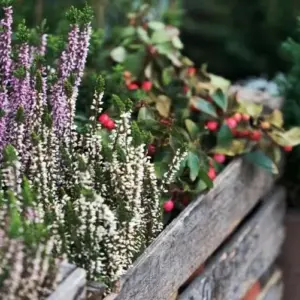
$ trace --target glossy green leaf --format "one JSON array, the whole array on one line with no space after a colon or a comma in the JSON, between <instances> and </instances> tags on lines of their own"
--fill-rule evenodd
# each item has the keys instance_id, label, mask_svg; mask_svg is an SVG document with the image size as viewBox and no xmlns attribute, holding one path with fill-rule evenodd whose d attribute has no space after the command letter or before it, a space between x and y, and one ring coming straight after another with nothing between
<instances>
[{"instance_id":1,"label":"glossy green leaf","mask_svg":"<svg viewBox=\"0 0 300 300\"><path fill-rule=\"evenodd\" d=\"M137 33L140 39L144 42L148 44L149 42L150 44L150 37L149 37L147 32L144 28L140 27L137 28Z\"/></svg>"},{"instance_id":2,"label":"glossy green leaf","mask_svg":"<svg viewBox=\"0 0 300 300\"><path fill-rule=\"evenodd\" d=\"M208 189L208 187L204 180L200 179L199 179L195 188L195 192L198 193L200 193Z\"/></svg>"},{"instance_id":3,"label":"glossy green leaf","mask_svg":"<svg viewBox=\"0 0 300 300\"><path fill-rule=\"evenodd\" d=\"M232 132L229 127L225 124L224 123L218 132L217 137L217 145L221 147L225 147L231 144L232 140L233 140L233 136Z\"/></svg>"},{"instance_id":4,"label":"glossy green leaf","mask_svg":"<svg viewBox=\"0 0 300 300\"><path fill-rule=\"evenodd\" d=\"M300 144L300 127L295 127L285 132L278 131L270 132L269 135L276 143L282 146L296 146Z\"/></svg>"},{"instance_id":5,"label":"glossy green leaf","mask_svg":"<svg viewBox=\"0 0 300 300\"><path fill-rule=\"evenodd\" d=\"M188 155L188 159L187 163L190 170L190 177L191 181L193 181L197 178L200 168L200 163L199 158L197 154L193 152L189 152Z\"/></svg>"},{"instance_id":6,"label":"glossy green leaf","mask_svg":"<svg viewBox=\"0 0 300 300\"><path fill-rule=\"evenodd\" d=\"M168 171L169 167L168 163L164 162L155 162L154 165L155 173L158 179L162 179L165 173Z\"/></svg>"},{"instance_id":7,"label":"glossy green leaf","mask_svg":"<svg viewBox=\"0 0 300 300\"><path fill-rule=\"evenodd\" d=\"M163 55L170 55L174 50L174 48L173 48L171 43L166 42L166 43L159 44L155 46L158 52L159 53Z\"/></svg>"},{"instance_id":8,"label":"glossy green leaf","mask_svg":"<svg viewBox=\"0 0 300 300\"><path fill-rule=\"evenodd\" d=\"M259 150L256 151L252 152L251 152L244 155L245 159L250 162L259 166L274 174L278 174L278 169L277 167L271 159L271 158L266 155L266 154Z\"/></svg>"},{"instance_id":9,"label":"glossy green leaf","mask_svg":"<svg viewBox=\"0 0 300 300\"><path fill-rule=\"evenodd\" d=\"M185 122L186 127L192 139L194 140L199 136L200 130L199 126L196 125L192 120L188 119L186 119Z\"/></svg>"},{"instance_id":10,"label":"glossy green leaf","mask_svg":"<svg viewBox=\"0 0 300 300\"><path fill-rule=\"evenodd\" d=\"M151 38L151 42L154 44L158 44L165 43L169 41L170 41L170 37L168 33L166 31L162 30L158 31L156 31L152 34Z\"/></svg>"},{"instance_id":11,"label":"glossy green leaf","mask_svg":"<svg viewBox=\"0 0 300 300\"><path fill-rule=\"evenodd\" d=\"M162 72L162 81L164 85L167 85L171 83L172 79L173 70L169 68L164 68Z\"/></svg>"},{"instance_id":12,"label":"glossy green leaf","mask_svg":"<svg viewBox=\"0 0 300 300\"><path fill-rule=\"evenodd\" d=\"M165 28L165 24L161 22L155 21L151 21L149 22L148 23L148 27L153 30L163 30Z\"/></svg>"},{"instance_id":13,"label":"glossy green leaf","mask_svg":"<svg viewBox=\"0 0 300 300\"><path fill-rule=\"evenodd\" d=\"M198 98L193 101L194 106L199 110L205 113L214 117L217 117L217 113L215 108L212 104L205 100L201 98Z\"/></svg>"},{"instance_id":14,"label":"glossy green leaf","mask_svg":"<svg viewBox=\"0 0 300 300\"><path fill-rule=\"evenodd\" d=\"M246 152L250 150L248 148L247 145L247 141L245 140L233 140L229 145L225 146L216 146L212 151L213 153L217 153L222 154L229 156L235 156Z\"/></svg>"},{"instance_id":15,"label":"glossy green leaf","mask_svg":"<svg viewBox=\"0 0 300 300\"><path fill-rule=\"evenodd\" d=\"M172 42L173 46L178 49L183 49L184 46L182 42L178 36L174 36L176 37L173 37Z\"/></svg>"},{"instance_id":16,"label":"glossy green leaf","mask_svg":"<svg viewBox=\"0 0 300 300\"><path fill-rule=\"evenodd\" d=\"M212 98L215 104L219 107L224 111L226 111L228 106L228 100L226 96L222 91L221 89L217 89L217 90L212 96Z\"/></svg>"},{"instance_id":17,"label":"glossy green leaf","mask_svg":"<svg viewBox=\"0 0 300 300\"><path fill-rule=\"evenodd\" d=\"M136 30L135 31L135 27L131 26L127 26L129 27L126 27L123 29L121 34L123 38L126 38L134 35Z\"/></svg>"},{"instance_id":18,"label":"glossy green leaf","mask_svg":"<svg viewBox=\"0 0 300 300\"><path fill-rule=\"evenodd\" d=\"M154 118L152 111L147 107L143 106L145 107L140 108L138 115L138 121L142 121L150 119L151 120L155 119Z\"/></svg>"},{"instance_id":19,"label":"glossy green leaf","mask_svg":"<svg viewBox=\"0 0 300 300\"><path fill-rule=\"evenodd\" d=\"M143 63L146 56L147 55L144 48L143 48L132 54L128 54L126 57L126 59L124 62L124 69L130 72L134 75L136 76L143 71L144 71L144 67Z\"/></svg>"},{"instance_id":20,"label":"glossy green leaf","mask_svg":"<svg viewBox=\"0 0 300 300\"><path fill-rule=\"evenodd\" d=\"M111 55L110 53L112 59L116 62L121 63L125 61L126 56L127 52L126 54L126 49L124 47L120 46L116 48L115 48L111 51Z\"/></svg>"},{"instance_id":21,"label":"glossy green leaf","mask_svg":"<svg viewBox=\"0 0 300 300\"><path fill-rule=\"evenodd\" d=\"M209 187L209 189L213 187L213 182L209 177L206 172L202 169L201 169L198 174L198 176L206 185L208 189Z\"/></svg>"}]
</instances>

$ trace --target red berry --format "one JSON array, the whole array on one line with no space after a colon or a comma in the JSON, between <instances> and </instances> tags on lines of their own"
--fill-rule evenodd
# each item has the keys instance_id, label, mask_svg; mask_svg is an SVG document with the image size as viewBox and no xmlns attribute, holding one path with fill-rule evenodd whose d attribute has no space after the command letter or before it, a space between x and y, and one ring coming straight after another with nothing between
<instances>
[{"instance_id":1,"label":"red berry","mask_svg":"<svg viewBox=\"0 0 300 300\"><path fill-rule=\"evenodd\" d=\"M213 101L212 97L208 95L206 98L206 99L208 102L213 103ZM217 110L222 111L222 110L218 108Z\"/></svg>"},{"instance_id":2,"label":"red berry","mask_svg":"<svg viewBox=\"0 0 300 300\"><path fill-rule=\"evenodd\" d=\"M242 114L242 120L245 121L249 121L250 120L250 116L246 114Z\"/></svg>"},{"instance_id":3,"label":"red berry","mask_svg":"<svg viewBox=\"0 0 300 300\"><path fill-rule=\"evenodd\" d=\"M163 205L164 210L167 212L171 212L174 208L174 202L171 200L167 200L169 201L166 201Z\"/></svg>"},{"instance_id":4,"label":"red berry","mask_svg":"<svg viewBox=\"0 0 300 300\"><path fill-rule=\"evenodd\" d=\"M196 68L193 67L189 67L187 71L188 75L193 76L196 72Z\"/></svg>"},{"instance_id":5,"label":"red berry","mask_svg":"<svg viewBox=\"0 0 300 300\"><path fill-rule=\"evenodd\" d=\"M221 164L225 162L226 158L224 154L214 154L213 159L217 162Z\"/></svg>"},{"instance_id":6,"label":"red berry","mask_svg":"<svg viewBox=\"0 0 300 300\"><path fill-rule=\"evenodd\" d=\"M291 146L284 146L283 149L285 152L291 152L293 149L293 147Z\"/></svg>"},{"instance_id":7,"label":"red berry","mask_svg":"<svg viewBox=\"0 0 300 300\"><path fill-rule=\"evenodd\" d=\"M189 203L189 197L186 195L185 195L182 200L182 204L185 206L187 206Z\"/></svg>"},{"instance_id":8,"label":"red berry","mask_svg":"<svg viewBox=\"0 0 300 300\"><path fill-rule=\"evenodd\" d=\"M259 130L255 130L251 132L250 135L250 139L254 141L259 141L261 139L262 135L260 131Z\"/></svg>"},{"instance_id":9,"label":"red berry","mask_svg":"<svg viewBox=\"0 0 300 300\"><path fill-rule=\"evenodd\" d=\"M189 90L188 86L185 85L183 88L184 95L185 94L187 94Z\"/></svg>"},{"instance_id":10,"label":"red berry","mask_svg":"<svg viewBox=\"0 0 300 300\"><path fill-rule=\"evenodd\" d=\"M214 168L212 167L211 166L207 174L210 179L213 180L216 178L216 172Z\"/></svg>"},{"instance_id":11,"label":"red berry","mask_svg":"<svg viewBox=\"0 0 300 300\"><path fill-rule=\"evenodd\" d=\"M106 114L105 113L101 114L98 118L98 120L102 125L106 126L105 125L110 119L110 117Z\"/></svg>"},{"instance_id":12,"label":"red berry","mask_svg":"<svg viewBox=\"0 0 300 300\"><path fill-rule=\"evenodd\" d=\"M239 113L235 113L233 117L234 118L236 122L240 122L242 119L242 115Z\"/></svg>"},{"instance_id":13,"label":"red berry","mask_svg":"<svg viewBox=\"0 0 300 300\"><path fill-rule=\"evenodd\" d=\"M155 145L151 144L149 145L148 146L148 154L151 156L155 154L156 149Z\"/></svg>"},{"instance_id":14,"label":"red berry","mask_svg":"<svg viewBox=\"0 0 300 300\"><path fill-rule=\"evenodd\" d=\"M206 125L207 128L211 131L216 131L218 127L218 122L214 121L208 121Z\"/></svg>"},{"instance_id":15,"label":"red berry","mask_svg":"<svg viewBox=\"0 0 300 300\"><path fill-rule=\"evenodd\" d=\"M249 130L242 130L244 131L240 131L239 134L240 137L245 137L249 136L250 133Z\"/></svg>"},{"instance_id":16,"label":"red berry","mask_svg":"<svg viewBox=\"0 0 300 300\"><path fill-rule=\"evenodd\" d=\"M227 126L232 129L237 127L237 121L233 118L228 118L226 121Z\"/></svg>"},{"instance_id":17,"label":"red berry","mask_svg":"<svg viewBox=\"0 0 300 300\"><path fill-rule=\"evenodd\" d=\"M239 131L237 129L233 128L231 131L233 135L233 136L238 137L239 135Z\"/></svg>"},{"instance_id":18,"label":"red berry","mask_svg":"<svg viewBox=\"0 0 300 300\"><path fill-rule=\"evenodd\" d=\"M148 81L144 81L142 84L142 89L145 91L150 91L152 87L152 82Z\"/></svg>"},{"instance_id":19,"label":"red berry","mask_svg":"<svg viewBox=\"0 0 300 300\"><path fill-rule=\"evenodd\" d=\"M111 119L110 119L103 125L109 130L113 130L115 127L115 122Z\"/></svg>"},{"instance_id":20,"label":"red berry","mask_svg":"<svg viewBox=\"0 0 300 300\"><path fill-rule=\"evenodd\" d=\"M135 83L128 83L127 86L128 89L131 90L136 90L140 87Z\"/></svg>"},{"instance_id":21,"label":"red berry","mask_svg":"<svg viewBox=\"0 0 300 300\"><path fill-rule=\"evenodd\" d=\"M168 126L172 125L171 124L170 120L165 119L161 119L160 122L160 124Z\"/></svg>"}]
</instances>

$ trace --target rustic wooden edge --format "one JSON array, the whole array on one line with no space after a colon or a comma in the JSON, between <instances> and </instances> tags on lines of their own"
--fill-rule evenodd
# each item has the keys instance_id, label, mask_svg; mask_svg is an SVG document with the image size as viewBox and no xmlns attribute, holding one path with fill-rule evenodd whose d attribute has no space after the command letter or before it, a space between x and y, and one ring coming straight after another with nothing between
<instances>
[{"instance_id":1,"label":"rustic wooden edge","mask_svg":"<svg viewBox=\"0 0 300 300\"><path fill-rule=\"evenodd\" d=\"M100 282L88 282L86 291L87 295L87 298L90 300L100 300L104 298L105 291L107 287L106 286L106 285ZM109 296L113 297L110 295L109 295ZM105 300L107 300L106 297Z\"/></svg>"},{"instance_id":2,"label":"rustic wooden edge","mask_svg":"<svg viewBox=\"0 0 300 300\"><path fill-rule=\"evenodd\" d=\"M229 242L224 245L208 262L202 274L191 283L179 297L180 300L189 300L193 299L202 300L207 300L211 299L218 300L228 299L233 300L238 300L245 295L247 291L264 273L274 261L279 253L284 237L283 219L285 212L285 190L279 187L274 189L257 212L233 235Z\"/></svg>"},{"instance_id":3,"label":"rustic wooden edge","mask_svg":"<svg viewBox=\"0 0 300 300\"><path fill-rule=\"evenodd\" d=\"M257 298L257 300L282 300L283 294L283 289L282 272L281 270L277 268L273 273L269 280L265 285L260 293Z\"/></svg>"},{"instance_id":4,"label":"rustic wooden edge","mask_svg":"<svg viewBox=\"0 0 300 300\"><path fill-rule=\"evenodd\" d=\"M161 234L135 263L122 280L121 290L117 300L167 300L189 277L218 247L255 205L258 201L271 187L274 179L264 170L256 166L247 163L241 159L236 159L216 178L215 187L206 194L201 196L184 210Z\"/></svg>"},{"instance_id":5,"label":"rustic wooden edge","mask_svg":"<svg viewBox=\"0 0 300 300\"><path fill-rule=\"evenodd\" d=\"M62 280L61 281L54 292L46 300L81 300L85 299L86 274L85 270L78 268L73 265L62 263L60 271Z\"/></svg>"},{"instance_id":6,"label":"rustic wooden edge","mask_svg":"<svg viewBox=\"0 0 300 300\"><path fill-rule=\"evenodd\" d=\"M300 245L300 211L292 209L288 209L285 219L286 233L286 238L284 243L282 252L278 261L279 266L281 267L283 271L284 291L284 295L283 299L288 300L300 300L300 257L299 253Z\"/></svg>"}]
</instances>

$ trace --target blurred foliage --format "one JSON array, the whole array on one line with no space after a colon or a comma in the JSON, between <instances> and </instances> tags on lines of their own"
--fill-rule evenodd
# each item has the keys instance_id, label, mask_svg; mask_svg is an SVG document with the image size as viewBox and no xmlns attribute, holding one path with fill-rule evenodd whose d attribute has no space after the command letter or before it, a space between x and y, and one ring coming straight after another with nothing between
<instances>
[{"instance_id":1,"label":"blurred foliage","mask_svg":"<svg viewBox=\"0 0 300 300\"><path fill-rule=\"evenodd\" d=\"M300 126L300 17L298 20L298 36L295 38L289 38L282 44L282 49L289 64L290 68L284 77L280 78L281 90L282 94L285 98L283 110L285 122L288 127ZM289 199L294 205L300 206L299 196L300 194L300 188L299 184L300 178L300 148L298 145L288 157L286 164L285 174L284 179L285 183L288 187L289 195Z\"/></svg>"},{"instance_id":2,"label":"blurred foliage","mask_svg":"<svg viewBox=\"0 0 300 300\"><path fill-rule=\"evenodd\" d=\"M287 67L286 61L282 58L278 50L282 41L288 36L293 35L295 26L296 18L300 11L300 1L284 0L203 0L199 1L189 0L182 0L185 12L182 27L183 41L186 46L185 50L187 55L198 64L203 62L208 63L212 72L221 74L226 77L234 80L243 78L248 76L265 74L271 76L279 70L285 70Z\"/></svg>"},{"instance_id":3,"label":"blurred foliage","mask_svg":"<svg viewBox=\"0 0 300 300\"><path fill-rule=\"evenodd\" d=\"M135 0L87 0L93 7L96 15L94 22L95 27L104 29L106 39L111 39L115 35L116 27L120 27L127 22L126 14L146 3L151 5L154 18L159 20L164 14L164 20L176 26L182 24L183 41L186 46L184 54L190 57L197 64L208 63L212 72L220 74L231 79L240 79L252 75L259 75L263 73L267 75L272 75L279 70L287 70L287 64L278 51L280 43L287 36L293 36L297 14L300 12L300 2L291 0L255 0L251 1L245 0ZM17 20L19 21L24 18L28 20L29 26L34 26L40 23L46 17L50 32L54 32L58 29L65 27L66 23L62 20L66 9L71 5L82 6L85 0L15 0ZM182 7L182 11L177 10Z\"/></svg>"},{"instance_id":4,"label":"blurred foliage","mask_svg":"<svg viewBox=\"0 0 300 300\"><path fill-rule=\"evenodd\" d=\"M148 18L148 7L143 7L131 13L127 25L122 27L109 54L113 71L108 71L105 77L107 83L105 107L105 113L114 118L116 104L113 93L117 93L124 100L130 98L133 103L133 116L144 131L150 131L152 137L150 150L156 169L156 174L159 178L167 171L172 155L184 145L187 152L187 157L181 164L179 170L179 181L171 192L176 192L180 203L187 197L194 196L212 186L211 180L224 168L224 162L228 163L233 157L242 156L249 161L277 174L277 166L281 157L281 150L289 151L294 146L300 144L300 126L287 131L283 127L283 116L279 110L275 110L270 113L265 112L262 105L247 102L241 94L229 92L230 82L224 78L208 73L205 66L198 69L191 60L182 54L183 44L180 38L180 30L174 26Z\"/></svg>"}]
</instances>

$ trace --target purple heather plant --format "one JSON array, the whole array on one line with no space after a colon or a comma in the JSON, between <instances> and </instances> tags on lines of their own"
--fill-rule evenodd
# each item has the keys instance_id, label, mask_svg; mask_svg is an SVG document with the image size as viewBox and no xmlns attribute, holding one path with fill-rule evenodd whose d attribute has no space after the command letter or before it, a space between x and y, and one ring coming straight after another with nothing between
<instances>
[{"instance_id":1,"label":"purple heather plant","mask_svg":"<svg viewBox=\"0 0 300 300\"><path fill-rule=\"evenodd\" d=\"M114 99L120 112L114 128L110 133L97 122L97 117L101 112L102 100L104 93L104 81L99 77L97 82L89 122L82 132L78 132L74 121L78 92L84 71L91 33L91 9L87 6L81 11L72 7L67 15L71 23L71 27L65 49L62 53L57 64L47 68L44 63L44 55L47 55L46 36L42 36L39 47L30 45L30 32L23 23L19 24L17 35L17 44L12 45L11 39L12 29L12 7L5 5L0 38L1 53L5 54L0 60L0 68L5 71L0 81L1 87L0 99L1 103L0 150L11 148L18 161L12 180L3 181L2 188L3 193L8 189L13 187L17 202L17 208L22 206L22 178L26 176L29 186L36 198L34 212L26 210L26 215L33 219L35 215L46 224L53 239L53 254L58 257L66 254L69 261L87 270L88 278L92 280L101 280L111 287L112 283L120 278L138 255L149 245L162 229L160 197L167 192L170 178L174 179L179 165L184 157L183 152L178 152L174 158L174 171L160 184L155 174L154 167L146 153L146 145L150 143L151 136L139 128L136 122L131 122L131 112L133 104L129 100L123 101L115 95ZM2 168L7 157L6 150L0 162ZM21 214L23 210L16 209Z\"/></svg>"}]
</instances>

